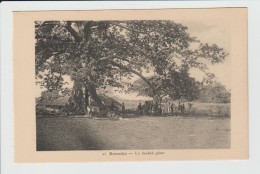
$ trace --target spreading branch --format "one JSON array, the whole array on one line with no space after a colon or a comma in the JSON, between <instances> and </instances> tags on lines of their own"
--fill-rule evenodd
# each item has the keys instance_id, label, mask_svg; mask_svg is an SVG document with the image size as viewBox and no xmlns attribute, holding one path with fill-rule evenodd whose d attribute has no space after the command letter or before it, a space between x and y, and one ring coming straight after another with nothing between
<instances>
[{"instance_id":1,"label":"spreading branch","mask_svg":"<svg viewBox=\"0 0 260 174\"><path fill-rule=\"evenodd\" d=\"M80 43L83 39L79 34L78 32L73 29L71 25L73 23L69 21L68 21L65 26L65 27L70 33L77 43Z\"/></svg>"},{"instance_id":2,"label":"spreading branch","mask_svg":"<svg viewBox=\"0 0 260 174\"><path fill-rule=\"evenodd\" d=\"M109 61L110 65L111 63L112 65L117 67L121 69L132 73L140 77L143 81L147 83L152 90L155 91L155 90L154 86L150 83L148 79L146 78L140 73L132 69L125 66L119 64L113 61Z\"/></svg>"}]
</instances>

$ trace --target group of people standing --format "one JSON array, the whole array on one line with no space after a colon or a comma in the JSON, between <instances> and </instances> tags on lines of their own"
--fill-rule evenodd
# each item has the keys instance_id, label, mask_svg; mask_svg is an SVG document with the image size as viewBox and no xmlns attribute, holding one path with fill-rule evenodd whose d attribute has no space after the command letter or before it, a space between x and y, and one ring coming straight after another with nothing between
<instances>
[{"instance_id":1,"label":"group of people standing","mask_svg":"<svg viewBox=\"0 0 260 174\"><path fill-rule=\"evenodd\" d=\"M154 114L163 115L167 115L184 114L185 112L185 104L180 102L176 106L175 103L169 103L171 102L158 104L157 102L149 102L147 101L142 105L140 102L137 108L138 114L143 115L149 115Z\"/></svg>"},{"instance_id":2,"label":"group of people standing","mask_svg":"<svg viewBox=\"0 0 260 174\"><path fill-rule=\"evenodd\" d=\"M184 103L181 103L179 100L178 104L168 102L164 103L160 103L151 101L145 101L143 105L141 102L140 102L137 107L136 111L138 115L177 115L186 113L186 111L190 111L191 109L192 104L190 102L186 107ZM116 107L114 102L113 101L109 107L109 110L113 112L114 111L119 111L121 115L122 114L126 113L126 110L125 105L123 102L121 105L121 109L119 110L115 109L118 107ZM187 106L187 110L186 108Z\"/></svg>"}]
</instances>

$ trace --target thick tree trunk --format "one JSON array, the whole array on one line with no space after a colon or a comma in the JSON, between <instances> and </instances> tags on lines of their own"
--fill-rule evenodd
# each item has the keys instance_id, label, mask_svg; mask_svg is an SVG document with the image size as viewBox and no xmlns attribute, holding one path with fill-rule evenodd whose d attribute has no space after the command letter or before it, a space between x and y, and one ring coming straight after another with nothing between
<instances>
[{"instance_id":1,"label":"thick tree trunk","mask_svg":"<svg viewBox=\"0 0 260 174\"><path fill-rule=\"evenodd\" d=\"M72 91L71 100L76 106L77 107L74 107L72 112L75 112L86 113L86 109L88 105L98 106L100 110L105 110L105 107L101 100L97 94L96 87L92 84L87 82L84 84L79 80L75 80L74 82L74 86ZM71 34L74 37L77 44L85 43L87 45L85 46L87 49L91 41L91 28L93 24L93 21L89 21L84 23L84 35L79 34L81 33L76 32L74 28L71 26L72 22L67 22L67 24L65 27ZM83 91L83 87L84 89L85 87L84 92ZM91 103L89 99L91 99Z\"/></svg>"},{"instance_id":2,"label":"thick tree trunk","mask_svg":"<svg viewBox=\"0 0 260 174\"><path fill-rule=\"evenodd\" d=\"M82 87L82 83L78 80L75 80L74 83L74 85L72 89L71 96L69 103L68 113L69 112L73 114L85 114L86 110L85 107L84 95Z\"/></svg>"},{"instance_id":3,"label":"thick tree trunk","mask_svg":"<svg viewBox=\"0 0 260 174\"><path fill-rule=\"evenodd\" d=\"M95 86L91 84L87 84L88 88L88 93L91 100L90 105L95 107L96 109L98 108L98 111L97 109L96 112L97 116L103 117L107 117L107 111L106 107L99 96L98 97L97 91Z\"/></svg>"},{"instance_id":4,"label":"thick tree trunk","mask_svg":"<svg viewBox=\"0 0 260 174\"><path fill-rule=\"evenodd\" d=\"M75 80L71 95L69 110L70 113L75 114L85 114L87 113L87 109L86 108L91 105L99 108L101 117L102 116L105 116L106 112L105 111L105 106L100 98L97 93L96 87L94 85L87 83L84 86L83 83L81 81L77 80ZM84 93L83 91L84 88Z\"/></svg>"},{"instance_id":5,"label":"thick tree trunk","mask_svg":"<svg viewBox=\"0 0 260 174\"><path fill-rule=\"evenodd\" d=\"M96 87L95 86L91 84L87 84L88 90L90 97L91 97L92 103L90 103L91 105L96 106L103 107L104 105L102 102L102 101L98 95L96 89Z\"/></svg>"}]
</instances>

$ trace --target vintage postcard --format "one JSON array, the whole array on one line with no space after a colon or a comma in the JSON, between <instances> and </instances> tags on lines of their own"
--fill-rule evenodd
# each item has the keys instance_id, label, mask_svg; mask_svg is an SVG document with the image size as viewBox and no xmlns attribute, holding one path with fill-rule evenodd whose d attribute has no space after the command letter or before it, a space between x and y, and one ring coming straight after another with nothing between
<instances>
[{"instance_id":1,"label":"vintage postcard","mask_svg":"<svg viewBox=\"0 0 260 174\"><path fill-rule=\"evenodd\" d=\"M123 161L204 160L248 159L248 107L247 84L247 8L219 8L197 9L192 9L130 10L70 11L43 11L13 12L14 24L14 53L14 142L15 162L76 162Z\"/></svg>"}]
</instances>

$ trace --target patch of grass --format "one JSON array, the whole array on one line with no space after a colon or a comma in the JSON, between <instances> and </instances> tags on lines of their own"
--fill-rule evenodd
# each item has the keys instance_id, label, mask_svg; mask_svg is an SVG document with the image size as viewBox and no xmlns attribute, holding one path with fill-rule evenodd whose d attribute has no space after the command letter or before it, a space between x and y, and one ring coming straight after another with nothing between
<instances>
[{"instance_id":1,"label":"patch of grass","mask_svg":"<svg viewBox=\"0 0 260 174\"><path fill-rule=\"evenodd\" d=\"M198 115L203 116L207 116L224 117L230 117L231 113L231 111L230 104L226 104L208 103L193 103L192 109L191 110L189 114L190 115L196 116Z\"/></svg>"},{"instance_id":2,"label":"patch of grass","mask_svg":"<svg viewBox=\"0 0 260 174\"><path fill-rule=\"evenodd\" d=\"M135 149L139 150L144 149L221 149L230 147L230 118L217 118L213 119L205 117L171 117L173 116L163 117L156 116L152 117L142 116L133 118L117 120L103 119L77 118L55 117L51 118L41 117L37 117L37 150L41 151L64 150L120 150Z\"/></svg>"}]
</instances>

